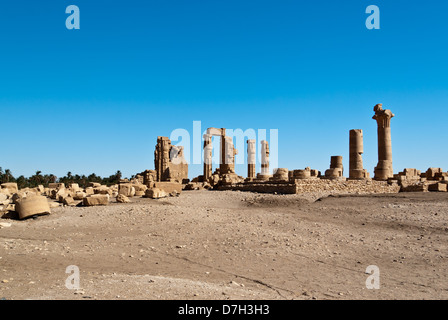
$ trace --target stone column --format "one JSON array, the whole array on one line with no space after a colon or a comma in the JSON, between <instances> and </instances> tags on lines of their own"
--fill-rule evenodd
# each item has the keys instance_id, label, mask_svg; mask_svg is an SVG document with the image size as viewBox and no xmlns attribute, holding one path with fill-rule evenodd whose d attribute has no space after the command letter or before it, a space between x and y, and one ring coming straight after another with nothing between
<instances>
[{"instance_id":1,"label":"stone column","mask_svg":"<svg viewBox=\"0 0 448 320\"><path fill-rule=\"evenodd\" d=\"M155 168L157 173L156 176L157 181L165 181L168 177L168 169L170 161L170 154L169 154L171 147L171 141L166 137L158 137L157 142L154 159L155 163Z\"/></svg>"},{"instance_id":2,"label":"stone column","mask_svg":"<svg viewBox=\"0 0 448 320\"><path fill-rule=\"evenodd\" d=\"M270 175L269 168L269 145L267 141L263 140L262 142L261 140L261 174L262 176L266 176Z\"/></svg>"},{"instance_id":3,"label":"stone column","mask_svg":"<svg viewBox=\"0 0 448 320\"><path fill-rule=\"evenodd\" d=\"M341 156L332 156L331 159L330 165L330 169L326 170L325 173L325 178L332 179L345 179L343 176L343 157Z\"/></svg>"},{"instance_id":4,"label":"stone column","mask_svg":"<svg viewBox=\"0 0 448 320\"><path fill-rule=\"evenodd\" d=\"M372 118L377 121L378 129L378 163L375 169L375 173L374 180L386 180L393 177L392 154L391 131L390 125L390 121L395 115L389 110L383 110L382 105L383 104L379 104L374 107L375 114Z\"/></svg>"},{"instance_id":5,"label":"stone column","mask_svg":"<svg viewBox=\"0 0 448 320\"><path fill-rule=\"evenodd\" d=\"M221 142L220 148L220 173L221 175L227 173L227 170L228 168L226 164L226 129L222 127L221 131L220 144Z\"/></svg>"},{"instance_id":6,"label":"stone column","mask_svg":"<svg viewBox=\"0 0 448 320\"><path fill-rule=\"evenodd\" d=\"M208 180L212 175L212 148L213 150L212 141L212 135L206 134L205 133L203 137L204 139L204 171L203 175L204 177L204 181L208 181Z\"/></svg>"},{"instance_id":7,"label":"stone column","mask_svg":"<svg viewBox=\"0 0 448 320\"><path fill-rule=\"evenodd\" d=\"M363 161L362 157L363 151L363 131L360 129L350 130L349 149L349 179L354 179L358 180L365 179L369 178L367 171L363 167Z\"/></svg>"},{"instance_id":8,"label":"stone column","mask_svg":"<svg viewBox=\"0 0 448 320\"><path fill-rule=\"evenodd\" d=\"M343 157L341 156L332 156L331 158L330 167L331 169L335 169L337 168L342 169L342 173L343 171Z\"/></svg>"},{"instance_id":9,"label":"stone column","mask_svg":"<svg viewBox=\"0 0 448 320\"><path fill-rule=\"evenodd\" d=\"M247 145L248 143L247 150L248 172L248 178L253 179L256 177L256 170L255 166L256 164L256 140L247 140Z\"/></svg>"}]
</instances>

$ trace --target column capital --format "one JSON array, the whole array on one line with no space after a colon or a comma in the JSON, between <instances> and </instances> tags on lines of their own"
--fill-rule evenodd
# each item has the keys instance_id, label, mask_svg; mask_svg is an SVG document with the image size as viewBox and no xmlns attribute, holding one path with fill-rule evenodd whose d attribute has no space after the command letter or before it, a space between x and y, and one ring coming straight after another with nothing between
<instances>
[{"instance_id":1,"label":"column capital","mask_svg":"<svg viewBox=\"0 0 448 320\"><path fill-rule=\"evenodd\" d=\"M395 116L391 111L391 110L386 109L385 111L382 107L382 104L377 104L374 108L375 115L371 118L377 121L378 127L390 127L390 119L394 117Z\"/></svg>"}]
</instances>

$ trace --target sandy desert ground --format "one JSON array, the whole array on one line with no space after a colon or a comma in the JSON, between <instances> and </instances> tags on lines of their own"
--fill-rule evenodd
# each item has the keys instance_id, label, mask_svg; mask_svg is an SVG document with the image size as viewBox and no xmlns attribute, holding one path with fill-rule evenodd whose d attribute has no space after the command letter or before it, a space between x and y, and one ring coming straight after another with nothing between
<instances>
[{"instance_id":1,"label":"sandy desert ground","mask_svg":"<svg viewBox=\"0 0 448 320\"><path fill-rule=\"evenodd\" d=\"M132 203L124 204L112 203L106 207L56 207L50 215L24 221L8 220L13 226L0 229L0 299L256 299L448 299L448 193L406 193L383 195L333 196L327 197L320 195L273 195L225 191L185 191L180 196L156 200L133 197ZM75 264L80 270L80 290L68 290L65 285L67 277L66 267ZM377 265L380 271L380 290L366 289L366 268L370 265Z\"/></svg>"}]
</instances>

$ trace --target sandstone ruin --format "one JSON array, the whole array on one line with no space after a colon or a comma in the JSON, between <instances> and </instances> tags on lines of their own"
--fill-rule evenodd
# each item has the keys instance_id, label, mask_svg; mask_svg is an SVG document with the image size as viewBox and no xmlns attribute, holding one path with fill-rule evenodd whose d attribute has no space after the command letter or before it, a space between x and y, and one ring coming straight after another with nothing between
<instances>
[{"instance_id":1,"label":"sandstone ruin","mask_svg":"<svg viewBox=\"0 0 448 320\"><path fill-rule=\"evenodd\" d=\"M188 165L184 158L183 151L183 147L172 146L170 140L166 137L158 137L157 142L156 148L154 153L154 157L156 172L156 181L167 181L181 183L186 180L188 180Z\"/></svg>"},{"instance_id":2,"label":"sandstone ruin","mask_svg":"<svg viewBox=\"0 0 448 320\"><path fill-rule=\"evenodd\" d=\"M373 119L377 121L378 151L378 163L374 170L373 180L363 165L363 129L354 129L349 131L349 170L348 179L344 177L343 156L331 156L330 167L322 176L320 171L308 167L304 169L275 168L271 174L269 156L270 156L269 143L265 140L260 141L259 150L261 172L256 173L256 139L247 139L247 178L238 176L235 171L235 157L238 153L234 146L233 139L227 136L225 128L208 128L203 136L203 149L204 155L203 174L191 180L188 179L188 164L184 157L183 147L172 145L168 137L158 137L154 153L154 170L145 170L131 179L122 179L117 185L105 186L91 181L85 189L76 184L50 183L47 188L41 185L34 188L18 189L17 183L2 183L0 189L0 212L17 212L20 220L39 215L50 213L50 208L61 205L68 206L84 205L88 206L109 205L114 198L119 203L129 203L133 197L158 199L171 196L179 196L183 190L234 190L264 193L296 194L319 191L343 193L386 193L409 192L448 192L448 172L444 172L442 168L432 167L423 172L414 168L406 168L397 174L393 173L390 121L395 115L389 110L384 110L379 103L374 109ZM212 137L220 137L219 158L219 167L213 171L212 160L213 152Z\"/></svg>"},{"instance_id":3,"label":"sandstone ruin","mask_svg":"<svg viewBox=\"0 0 448 320\"><path fill-rule=\"evenodd\" d=\"M292 170L285 168L274 169L274 174L270 174L269 161L269 144L266 140L260 141L261 172L256 173L256 141L251 139L247 140L247 177L243 180L238 177L234 170L234 157L237 152L233 148L233 142L225 134L225 129L209 128L204 136L204 174L192 180L192 182L184 187L188 190L208 189L225 190L234 190L276 193L295 193L312 192L320 190L336 190L349 193L393 193L401 191L445 191L445 185L448 178L448 173L443 172L441 168L429 168L423 175L415 169L405 169L403 173L394 175L392 161L392 148L390 124L390 119L396 116L389 110L384 110L381 104L377 104L374 108L375 113L373 117L377 122L378 148L378 163L374 170L374 178L370 179L370 174L363 166L362 156L364 152L363 137L363 129L354 129L349 131L349 178L344 177L343 156L332 156L329 169L325 171L324 177L318 170L313 170L309 168ZM211 138L215 135L221 137L220 167L212 174L212 151ZM233 178L229 178L226 174L231 174Z\"/></svg>"}]
</instances>

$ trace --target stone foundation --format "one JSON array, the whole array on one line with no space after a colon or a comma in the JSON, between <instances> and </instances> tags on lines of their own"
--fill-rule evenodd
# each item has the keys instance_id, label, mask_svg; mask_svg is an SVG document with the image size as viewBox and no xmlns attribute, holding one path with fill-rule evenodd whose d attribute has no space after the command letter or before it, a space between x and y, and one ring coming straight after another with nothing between
<instances>
[{"instance_id":1,"label":"stone foundation","mask_svg":"<svg viewBox=\"0 0 448 320\"><path fill-rule=\"evenodd\" d=\"M325 192L339 194L373 194L396 193L400 192L400 186L397 184L390 184L385 181L363 180L349 180L345 181L322 179L298 179L293 181L283 182L267 181L269 182L247 182L220 186L218 190L248 191L253 192L264 193L297 194L317 192Z\"/></svg>"}]
</instances>

